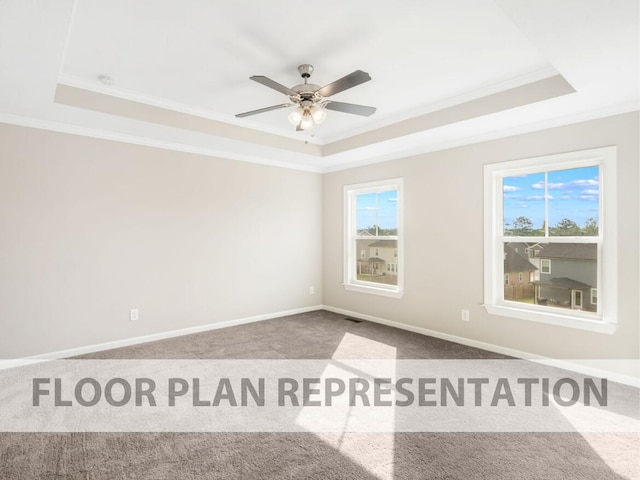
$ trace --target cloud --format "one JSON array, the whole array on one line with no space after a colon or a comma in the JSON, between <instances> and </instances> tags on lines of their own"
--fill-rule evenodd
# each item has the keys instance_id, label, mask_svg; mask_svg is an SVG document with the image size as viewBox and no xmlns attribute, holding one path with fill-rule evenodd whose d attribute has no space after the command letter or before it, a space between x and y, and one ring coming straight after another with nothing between
<instances>
[{"instance_id":1,"label":"cloud","mask_svg":"<svg viewBox=\"0 0 640 480\"><path fill-rule=\"evenodd\" d=\"M562 200L571 200L571 195L563 195L559 198Z\"/></svg>"},{"instance_id":2,"label":"cloud","mask_svg":"<svg viewBox=\"0 0 640 480\"><path fill-rule=\"evenodd\" d=\"M373 206L367 206L363 207L359 207L358 210L361 211L373 211L377 210L377 207Z\"/></svg>"},{"instance_id":3,"label":"cloud","mask_svg":"<svg viewBox=\"0 0 640 480\"><path fill-rule=\"evenodd\" d=\"M560 182L555 183L553 182L548 182L547 185L548 190L568 190L576 188L593 187L598 187L600 182L596 179L578 179L566 183ZM546 187L544 181L540 181L533 184L531 186L532 189L542 190Z\"/></svg>"},{"instance_id":4,"label":"cloud","mask_svg":"<svg viewBox=\"0 0 640 480\"><path fill-rule=\"evenodd\" d=\"M586 179L582 180L576 180L569 183L569 185L576 186L584 187L585 186L599 186L599 181L596 179Z\"/></svg>"},{"instance_id":5,"label":"cloud","mask_svg":"<svg viewBox=\"0 0 640 480\"><path fill-rule=\"evenodd\" d=\"M547 188L550 189L559 189L563 188L568 184L562 183L556 183L548 182L547 184ZM531 185L531 188L534 189L542 190L546 187L544 181L540 181L535 183Z\"/></svg>"},{"instance_id":6,"label":"cloud","mask_svg":"<svg viewBox=\"0 0 640 480\"><path fill-rule=\"evenodd\" d=\"M580 195L576 198L583 200L590 201L598 201L599 197L598 195Z\"/></svg>"},{"instance_id":7,"label":"cloud","mask_svg":"<svg viewBox=\"0 0 640 480\"><path fill-rule=\"evenodd\" d=\"M522 203L517 206L520 208L528 208L528 204Z\"/></svg>"},{"instance_id":8,"label":"cloud","mask_svg":"<svg viewBox=\"0 0 640 480\"><path fill-rule=\"evenodd\" d=\"M529 196L525 197L525 200L531 201L532 200L537 201L544 200L546 196L542 195L531 195L533 196ZM552 200L553 200L554 197L551 195L547 195L547 199Z\"/></svg>"},{"instance_id":9,"label":"cloud","mask_svg":"<svg viewBox=\"0 0 640 480\"><path fill-rule=\"evenodd\" d=\"M398 199L396 198L390 198L386 200L389 202L397 203Z\"/></svg>"},{"instance_id":10,"label":"cloud","mask_svg":"<svg viewBox=\"0 0 640 480\"><path fill-rule=\"evenodd\" d=\"M567 187L568 183L559 183L547 182L547 187L549 190L554 189L562 189ZM531 185L531 188L541 190L545 188L544 183L542 180L541 182L537 182Z\"/></svg>"},{"instance_id":11,"label":"cloud","mask_svg":"<svg viewBox=\"0 0 640 480\"><path fill-rule=\"evenodd\" d=\"M599 190L597 189L588 189L581 192L581 195L599 195Z\"/></svg>"},{"instance_id":12,"label":"cloud","mask_svg":"<svg viewBox=\"0 0 640 480\"><path fill-rule=\"evenodd\" d=\"M515 186L504 185L503 187L503 191L506 192L514 192L520 190L520 188Z\"/></svg>"},{"instance_id":13,"label":"cloud","mask_svg":"<svg viewBox=\"0 0 640 480\"><path fill-rule=\"evenodd\" d=\"M503 198L506 199L517 199L522 198L522 195L520 194L504 194Z\"/></svg>"}]
</instances>

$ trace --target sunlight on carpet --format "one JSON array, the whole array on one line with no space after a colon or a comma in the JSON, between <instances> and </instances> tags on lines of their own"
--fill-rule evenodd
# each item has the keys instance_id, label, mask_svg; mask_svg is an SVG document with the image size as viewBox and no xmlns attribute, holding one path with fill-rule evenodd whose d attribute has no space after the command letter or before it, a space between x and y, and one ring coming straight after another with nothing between
<instances>
[{"instance_id":1,"label":"sunlight on carpet","mask_svg":"<svg viewBox=\"0 0 640 480\"><path fill-rule=\"evenodd\" d=\"M343 432L319 433L313 427L316 417L313 413L313 407L305 407L297 418L297 424L314 433L316 437L379 479L394 478L394 435L390 433L384 434L370 434L350 435L346 433L352 420L352 410L348 405L348 396L342 396L340 400L344 403ZM320 379L333 378L339 376L346 371L353 371L352 367L347 367L338 360L340 359L394 359L398 356L396 347L346 332L321 375ZM377 418L377 425L381 431L393 431L394 423L394 409L388 409L388 413ZM395 377L395 366L389 362L387 371L371 371L361 370L357 373L363 378L386 377ZM365 450L361 439L362 435L366 435L368 439Z\"/></svg>"},{"instance_id":2,"label":"sunlight on carpet","mask_svg":"<svg viewBox=\"0 0 640 480\"><path fill-rule=\"evenodd\" d=\"M583 438L606 465L616 474L627 480L635 480L640 478L640 464L637 462L640 457L640 432L626 434L598 433L585 433L581 434Z\"/></svg>"}]
</instances>

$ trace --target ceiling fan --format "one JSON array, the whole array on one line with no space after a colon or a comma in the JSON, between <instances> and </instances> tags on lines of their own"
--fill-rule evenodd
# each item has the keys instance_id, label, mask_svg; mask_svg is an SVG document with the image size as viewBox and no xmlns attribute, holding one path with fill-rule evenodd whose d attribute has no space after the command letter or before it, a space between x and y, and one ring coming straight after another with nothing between
<instances>
[{"instance_id":1,"label":"ceiling fan","mask_svg":"<svg viewBox=\"0 0 640 480\"><path fill-rule=\"evenodd\" d=\"M264 76L252 76L250 79L284 94L289 97L290 102L238 114L235 116L241 118L274 110L291 107L296 107L288 116L289 122L296 127L297 131L306 130L312 128L314 124L320 124L327 118L326 110L331 110L368 117L375 113L376 108L372 107L334 101L327 98L338 93L371 80L370 75L364 71L358 70L323 87L307 82L315 68L311 65L303 64L298 67L298 71L303 79L304 83L288 88Z\"/></svg>"}]
</instances>

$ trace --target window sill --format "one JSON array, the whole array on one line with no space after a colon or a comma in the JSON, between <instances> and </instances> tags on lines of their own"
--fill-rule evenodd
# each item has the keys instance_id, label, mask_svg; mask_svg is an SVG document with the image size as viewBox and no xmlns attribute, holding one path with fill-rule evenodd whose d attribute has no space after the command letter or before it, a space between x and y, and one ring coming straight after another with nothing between
<instances>
[{"instance_id":1,"label":"window sill","mask_svg":"<svg viewBox=\"0 0 640 480\"><path fill-rule=\"evenodd\" d=\"M383 288L379 288L370 286L349 284L343 284L345 290L377 295L382 296L399 299L403 297L404 292L400 290L392 290Z\"/></svg>"},{"instance_id":2,"label":"window sill","mask_svg":"<svg viewBox=\"0 0 640 480\"><path fill-rule=\"evenodd\" d=\"M537 312L521 308L499 305L489 305L485 304L484 307L489 314L502 316L547 324L590 331L600 333L611 335L616 331L617 325L600 320L593 320L585 318L580 318L575 316L552 312Z\"/></svg>"}]
</instances>

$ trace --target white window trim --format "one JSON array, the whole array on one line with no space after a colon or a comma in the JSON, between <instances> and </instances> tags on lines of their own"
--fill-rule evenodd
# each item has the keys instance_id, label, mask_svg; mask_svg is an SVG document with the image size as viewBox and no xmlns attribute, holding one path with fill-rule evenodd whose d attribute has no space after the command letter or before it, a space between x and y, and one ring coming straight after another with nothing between
<instances>
[{"instance_id":1,"label":"white window trim","mask_svg":"<svg viewBox=\"0 0 640 480\"><path fill-rule=\"evenodd\" d=\"M504 162L484 165L484 306L488 313L518 319L609 334L613 334L617 327L617 251L616 146ZM503 299L504 276L502 267L504 255L502 178L513 175L591 166L600 166L600 192L599 239L603 239L599 246L598 255L599 272L598 285L607 287L598 289L598 313L594 313L535 305L527 305ZM572 243L579 237L552 237L555 243ZM540 237L531 237L530 241L539 241Z\"/></svg>"},{"instance_id":2,"label":"white window trim","mask_svg":"<svg viewBox=\"0 0 640 480\"><path fill-rule=\"evenodd\" d=\"M590 303L594 305L596 305L598 304L597 295L597 288L591 288L590 291ZM596 300L594 303L594 292L596 292Z\"/></svg>"},{"instance_id":3,"label":"white window trim","mask_svg":"<svg viewBox=\"0 0 640 480\"><path fill-rule=\"evenodd\" d=\"M540 273L543 274L551 274L551 259L548 259L544 258L540 260ZM547 266L546 271L544 266L545 262L547 262Z\"/></svg>"},{"instance_id":4,"label":"white window trim","mask_svg":"<svg viewBox=\"0 0 640 480\"><path fill-rule=\"evenodd\" d=\"M404 265L403 230L403 177L344 186L344 236L343 285L345 290L400 299L404 295L403 286ZM355 242L351 241L357 228L353 223L356 217L355 193L377 192L382 190L397 189L398 222L397 247L398 252L397 263L400 269L397 276L397 285L387 285L357 280L355 275L356 257L356 249Z\"/></svg>"}]
</instances>

